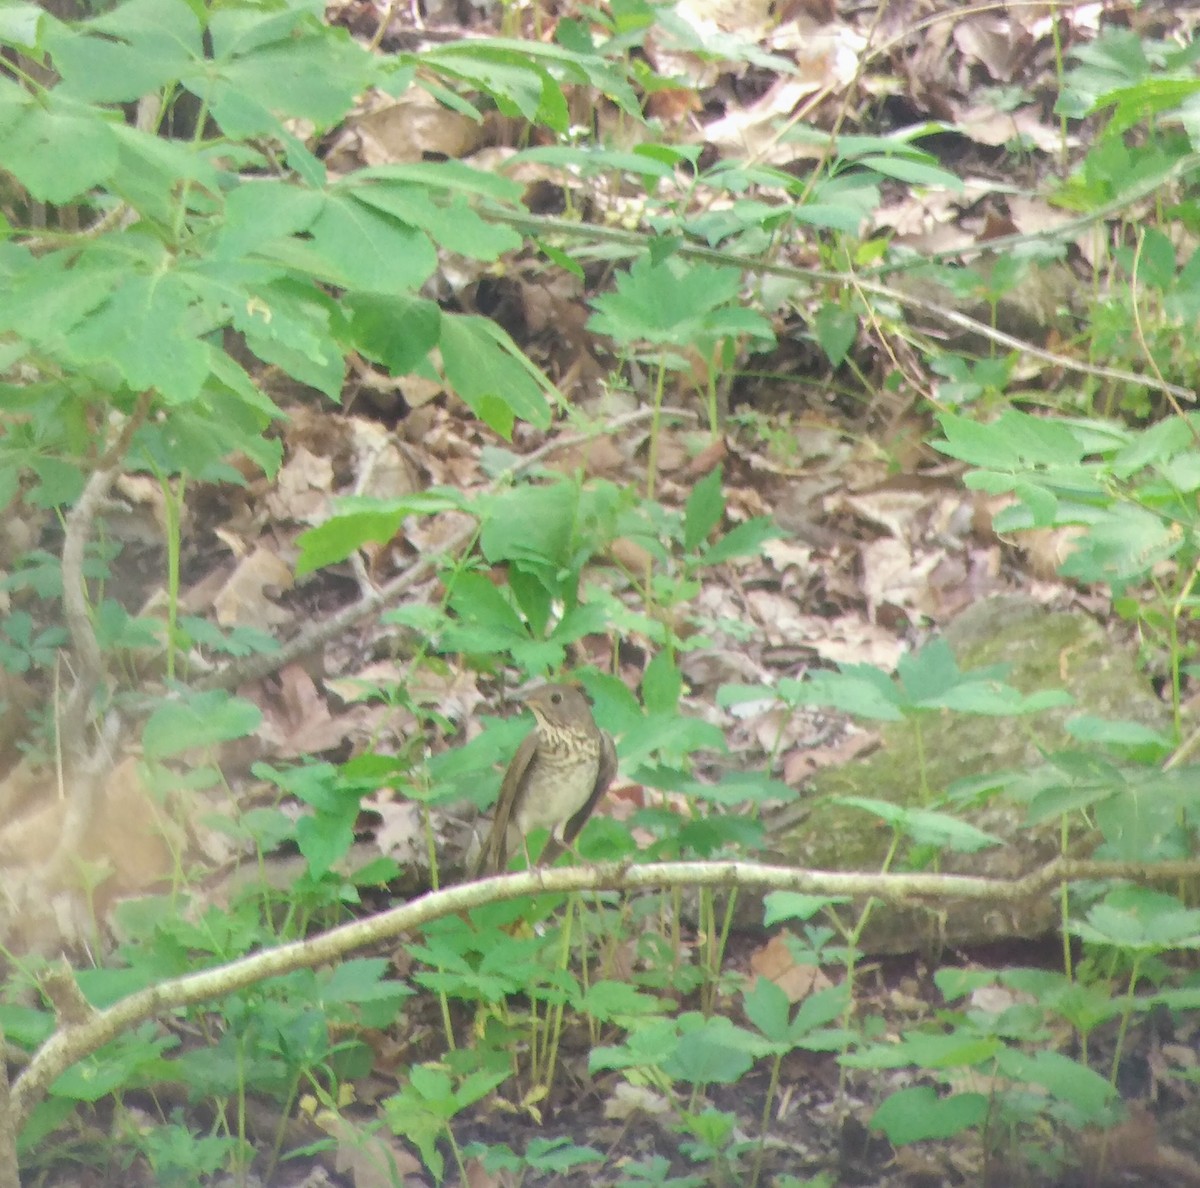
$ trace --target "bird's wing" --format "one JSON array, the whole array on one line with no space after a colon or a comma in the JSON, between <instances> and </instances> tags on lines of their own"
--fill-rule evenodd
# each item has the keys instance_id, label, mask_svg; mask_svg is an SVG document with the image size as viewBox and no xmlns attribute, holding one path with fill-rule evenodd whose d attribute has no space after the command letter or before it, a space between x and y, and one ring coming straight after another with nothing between
<instances>
[{"instance_id":1,"label":"bird's wing","mask_svg":"<svg viewBox=\"0 0 1200 1188\"><path fill-rule=\"evenodd\" d=\"M518 790L537 748L537 731L535 727L523 740L506 771L498 799L491 827L476 862L473 874L477 878L488 872L503 873L508 862L507 843L508 828L513 819Z\"/></svg>"}]
</instances>

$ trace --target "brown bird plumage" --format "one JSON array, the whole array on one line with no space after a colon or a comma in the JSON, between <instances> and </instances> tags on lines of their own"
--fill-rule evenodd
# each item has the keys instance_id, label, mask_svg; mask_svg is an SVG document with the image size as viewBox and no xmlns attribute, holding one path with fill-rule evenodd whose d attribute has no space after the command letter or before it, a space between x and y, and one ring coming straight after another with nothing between
<instances>
[{"instance_id":1,"label":"brown bird plumage","mask_svg":"<svg viewBox=\"0 0 1200 1188\"><path fill-rule=\"evenodd\" d=\"M536 718L535 728L524 739L505 773L492 825L476 864L476 874L505 871L510 853L522 844L530 832L543 827L552 831L540 861L549 864L577 836L617 771L614 745L610 736L596 725L588 702L582 691L569 685L551 684L534 689L523 699ZM560 844L553 831L565 821Z\"/></svg>"}]
</instances>

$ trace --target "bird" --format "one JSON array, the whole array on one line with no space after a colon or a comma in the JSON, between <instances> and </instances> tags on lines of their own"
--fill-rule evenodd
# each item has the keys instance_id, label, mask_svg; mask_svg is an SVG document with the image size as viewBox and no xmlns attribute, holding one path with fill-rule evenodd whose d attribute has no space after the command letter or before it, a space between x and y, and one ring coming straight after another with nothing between
<instances>
[{"instance_id":1,"label":"bird","mask_svg":"<svg viewBox=\"0 0 1200 1188\"><path fill-rule=\"evenodd\" d=\"M525 737L505 772L492 824L475 865L475 875L505 872L510 852L523 845L531 832L543 827L552 831L540 861L548 864L575 839L615 775L617 763L613 739L596 725L590 705L581 690L571 685L555 683L535 688L522 698L535 717L535 728ZM556 840L554 830L563 823L562 842Z\"/></svg>"}]
</instances>

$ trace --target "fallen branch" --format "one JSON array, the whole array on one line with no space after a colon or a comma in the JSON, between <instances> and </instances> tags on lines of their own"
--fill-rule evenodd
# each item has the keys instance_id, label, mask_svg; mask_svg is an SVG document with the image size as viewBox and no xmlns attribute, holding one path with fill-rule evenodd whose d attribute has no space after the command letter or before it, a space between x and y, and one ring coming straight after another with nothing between
<instances>
[{"instance_id":1,"label":"fallen branch","mask_svg":"<svg viewBox=\"0 0 1200 1188\"><path fill-rule=\"evenodd\" d=\"M222 997L270 978L337 960L354 950L390 939L438 919L492 902L547 892L660 889L679 886L750 887L841 897L873 898L894 904L937 903L952 899L1015 903L1049 893L1067 882L1088 879L1124 879L1142 882L1200 877L1200 860L1152 864L1058 859L1017 880L933 874L876 874L817 871L744 862L679 862L637 866L617 863L522 872L459 885L424 895L409 904L219 967L167 981L134 994L99 1012L59 1018L59 1029L41 1046L12 1087L12 1125L18 1133L57 1076L135 1025L178 1008Z\"/></svg>"}]
</instances>

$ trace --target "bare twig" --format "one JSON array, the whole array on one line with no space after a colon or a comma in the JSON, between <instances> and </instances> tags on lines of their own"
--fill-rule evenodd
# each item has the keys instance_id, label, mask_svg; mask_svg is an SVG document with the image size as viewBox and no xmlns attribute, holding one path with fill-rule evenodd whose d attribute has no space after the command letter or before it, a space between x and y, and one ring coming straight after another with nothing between
<instances>
[{"instance_id":1,"label":"bare twig","mask_svg":"<svg viewBox=\"0 0 1200 1188\"><path fill-rule=\"evenodd\" d=\"M84 744L87 718L92 698L104 678L104 664L92 623L84 573L85 550L97 512L119 472L117 467L112 465L93 470L79 499L66 516L62 556L63 608L76 666L76 680L61 718L59 729L68 766L81 760L86 752Z\"/></svg>"}]
</instances>

